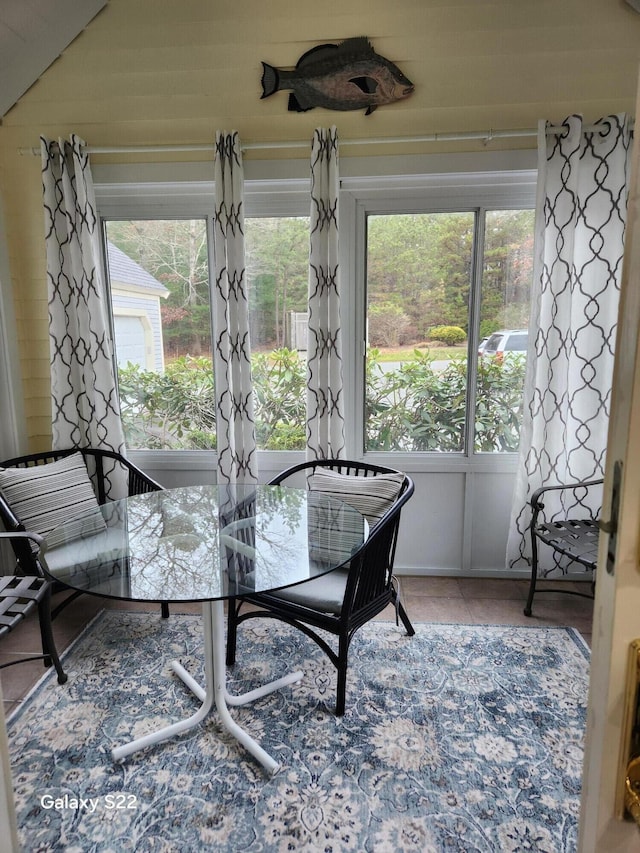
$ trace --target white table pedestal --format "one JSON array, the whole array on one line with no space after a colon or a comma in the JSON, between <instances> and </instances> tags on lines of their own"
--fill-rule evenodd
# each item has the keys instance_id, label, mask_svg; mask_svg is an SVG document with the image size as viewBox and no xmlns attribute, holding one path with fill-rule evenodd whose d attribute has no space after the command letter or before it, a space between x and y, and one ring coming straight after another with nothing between
<instances>
[{"instance_id":1,"label":"white table pedestal","mask_svg":"<svg viewBox=\"0 0 640 853\"><path fill-rule=\"evenodd\" d=\"M172 661L172 668L202 703L198 711L191 716L112 750L113 760L120 760L143 748L169 739L197 726L215 708L225 729L231 734L273 775L280 765L240 726L232 719L228 706L239 706L255 700L302 679L304 673L297 671L246 693L236 696L228 693L226 683L224 616L223 600L203 602L204 651L205 655L205 689L200 686L178 661Z\"/></svg>"}]
</instances>

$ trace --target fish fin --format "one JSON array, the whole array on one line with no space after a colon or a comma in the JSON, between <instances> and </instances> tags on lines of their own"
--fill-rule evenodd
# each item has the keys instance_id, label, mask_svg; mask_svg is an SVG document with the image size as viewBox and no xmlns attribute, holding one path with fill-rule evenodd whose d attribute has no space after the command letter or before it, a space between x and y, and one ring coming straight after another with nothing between
<instances>
[{"instance_id":1,"label":"fish fin","mask_svg":"<svg viewBox=\"0 0 640 853\"><path fill-rule=\"evenodd\" d=\"M302 105L294 93L290 93L288 101L288 111L303 112L313 109L313 105Z\"/></svg>"},{"instance_id":2,"label":"fish fin","mask_svg":"<svg viewBox=\"0 0 640 853\"><path fill-rule=\"evenodd\" d=\"M362 76L358 77L352 78L349 81L357 86L364 94L374 94L378 88L378 83L374 78L367 76Z\"/></svg>"},{"instance_id":3,"label":"fish fin","mask_svg":"<svg viewBox=\"0 0 640 853\"><path fill-rule=\"evenodd\" d=\"M346 39L338 45L339 50L350 55L355 55L361 58L373 56L378 56L367 36L360 36Z\"/></svg>"},{"instance_id":4,"label":"fish fin","mask_svg":"<svg viewBox=\"0 0 640 853\"><path fill-rule=\"evenodd\" d=\"M263 70L261 82L262 86L262 92L261 99L265 98L275 93L278 89L280 80L279 77L278 69L262 61Z\"/></svg>"},{"instance_id":5,"label":"fish fin","mask_svg":"<svg viewBox=\"0 0 640 853\"><path fill-rule=\"evenodd\" d=\"M321 44L323 45L318 45L305 52L299 59L296 65L296 69L304 68L307 65L312 62L323 61L327 59L334 59L339 48L339 46L335 44Z\"/></svg>"},{"instance_id":6,"label":"fish fin","mask_svg":"<svg viewBox=\"0 0 640 853\"><path fill-rule=\"evenodd\" d=\"M365 115L369 115L373 113L377 108L377 105L369 105L365 112Z\"/></svg>"}]
</instances>

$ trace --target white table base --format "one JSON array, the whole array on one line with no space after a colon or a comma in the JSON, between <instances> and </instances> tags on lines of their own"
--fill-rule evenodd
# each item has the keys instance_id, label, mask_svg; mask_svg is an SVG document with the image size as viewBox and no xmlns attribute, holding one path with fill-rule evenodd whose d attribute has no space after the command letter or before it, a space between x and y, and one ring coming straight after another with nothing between
<instances>
[{"instance_id":1,"label":"white table base","mask_svg":"<svg viewBox=\"0 0 640 853\"><path fill-rule=\"evenodd\" d=\"M238 706L251 702L285 686L301 680L304 673L297 671L246 693L236 696L229 694L226 685L224 614L223 601L217 600L203 603L204 650L205 656L205 689L200 686L178 661L172 661L172 667L174 671L202 703L198 711L188 718L151 733L112 750L113 760L120 760L143 748L161 742L195 727L206 718L215 706L223 726L272 774L279 768L279 764L240 726L231 717L228 706Z\"/></svg>"}]
</instances>

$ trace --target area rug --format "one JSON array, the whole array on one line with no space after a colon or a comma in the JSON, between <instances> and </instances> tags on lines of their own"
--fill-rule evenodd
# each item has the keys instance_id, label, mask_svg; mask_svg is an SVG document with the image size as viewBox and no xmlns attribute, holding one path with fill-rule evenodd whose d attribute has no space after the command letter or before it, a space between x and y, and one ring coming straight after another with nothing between
<instances>
[{"instance_id":1,"label":"area rug","mask_svg":"<svg viewBox=\"0 0 640 853\"><path fill-rule=\"evenodd\" d=\"M272 778L232 738L221 732L215 715L193 731L114 764L110 748L193 712L198 703L170 669L170 660L178 657L196 677L202 678L201 617L104 611L63 658L70 680L62 687L48 674L9 721L8 728L20 842L25 851L99 852L200 851L261 853L305 850L358 853L544 851L574 851L576 846L588 681L588 648L574 629L421 624L411 639L392 622L371 622L356 635L351 647L346 713L341 720L334 717L335 677L333 667L312 643L297 630L260 619L240 627L237 664L231 671L232 690L240 693L297 667L306 671L303 681L231 713L282 765Z\"/></svg>"}]
</instances>

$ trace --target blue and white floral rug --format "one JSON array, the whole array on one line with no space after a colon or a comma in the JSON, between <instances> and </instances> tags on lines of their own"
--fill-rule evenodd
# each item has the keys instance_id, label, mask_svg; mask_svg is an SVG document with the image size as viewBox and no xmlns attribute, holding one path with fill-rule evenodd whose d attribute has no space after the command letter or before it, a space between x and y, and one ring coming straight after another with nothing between
<instances>
[{"instance_id":1,"label":"blue and white floral rug","mask_svg":"<svg viewBox=\"0 0 640 853\"><path fill-rule=\"evenodd\" d=\"M70 681L62 687L48 674L8 724L20 841L24 850L114 853L150 851L280 853L299 850L364 853L454 851L492 853L575 851L588 680L588 648L573 629L422 624L412 639L392 623L374 622L364 627L352 642L345 717L334 717L335 674L325 657L299 632L265 619L242 625L232 690L238 693L301 666L305 680L231 713L283 766L272 778L230 737L221 733L215 715L193 731L114 764L110 748L193 712L198 703L168 667L176 657L201 678L201 620L197 616L102 612L64 658Z\"/></svg>"}]
</instances>

